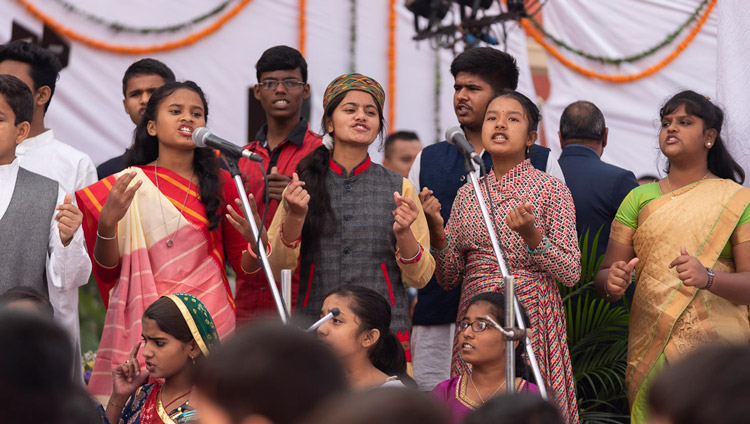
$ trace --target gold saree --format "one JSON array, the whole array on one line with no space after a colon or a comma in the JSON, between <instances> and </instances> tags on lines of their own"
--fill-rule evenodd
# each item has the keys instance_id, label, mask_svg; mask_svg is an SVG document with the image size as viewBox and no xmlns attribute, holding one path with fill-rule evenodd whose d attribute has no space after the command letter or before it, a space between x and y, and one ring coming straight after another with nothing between
<instances>
[{"instance_id":1,"label":"gold saree","mask_svg":"<svg viewBox=\"0 0 750 424\"><path fill-rule=\"evenodd\" d=\"M686 246L687 252L697 257L703 265L718 271L734 272L733 260L719 259L720 253L731 236L743 212L750 201L750 191L729 180L711 179L692 184L651 201L639 212L637 230L615 221L612 228L612 238L620 242L633 245L636 255L640 260L636 268L637 283L631 311L626 378L629 399L632 404L661 355L665 355L667 362L675 361L699 346L711 342L747 343L750 339L750 323L748 319L748 306L735 304L708 291L686 286L678 279L676 270L667 267L680 253L681 246Z\"/></svg>"}]
</instances>

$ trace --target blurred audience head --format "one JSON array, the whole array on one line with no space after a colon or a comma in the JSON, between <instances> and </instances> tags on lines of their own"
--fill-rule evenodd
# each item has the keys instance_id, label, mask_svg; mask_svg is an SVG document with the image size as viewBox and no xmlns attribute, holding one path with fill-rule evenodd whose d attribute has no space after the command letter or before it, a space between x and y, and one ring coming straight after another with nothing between
<instances>
[{"instance_id":1,"label":"blurred audience head","mask_svg":"<svg viewBox=\"0 0 750 424\"><path fill-rule=\"evenodd\" d=\"M17 309L21 309L40 313L51 318L54 314L53 308L48 298L34 288L22 286L18 286L8 290L0 296L0 308Z\"/></svg>"},{"instance_id":2,"label":"blurred audience head","mask_svg":"<svg viewBox=\"0 0 750 424\"><path fill-rule=\"evenodd\" d=\"M377 388L370 391L351 393L334 398L324 403L305 424L446 424L451 423L443 408L432 399L426 393L402 388Z\"/></svg>"},{"instance_id":3,"label":"blurred audience head","mask_svg":"<svg viewBox=\"0 0 750 424\"><path fill-rule=\"evenodd\" d=\"M493 397L468 416L464 424L493 424L497 423L508 424L563 424L564 422L560 414L554 405L537 395L527 394L515 394Z\"/></svg>"},{"instance_id":4,"label":"blurred audience head","mask_svg":"<svg viewBox=\"0 0 750 424\"><path fill-rule=\"evenodd\" d=\"M200 365L195 382L196 392L194 401L190 400L201 412L201 424L245 424L256 423L290 424L297 423L322 401L332 395L346 390L346 380L337 360L331 351L312 335L293 327L270 323L264 323L242 329L213 353Z\"/></svg>"},{"instance_id":5,"label":"blurred audience head","mask_svg":"<svg viewBox=\"0 0 750 424\"><path fill-rule=\"evenodd\" d=\"M725 424L747 422L750 416L750 346L713 346L699 349L681 360L666 367L654 380L648 392L648 403L650 411L650 424Z\"/></svg>"},{"instance_id":6,"label":"blurred audience head","mask_svg":"<svg viewBox=\"0 0 750 424\"><path fill-rule=\"evenodd\" d=\"M65 405L70 401L74 385L72 377L73 350L71 342L65 330L49 317L39 313L11 308L3 308L0 312L0 359L0 420L3 424L38 423L61 423Z\"/></svg>"}]
</instances>

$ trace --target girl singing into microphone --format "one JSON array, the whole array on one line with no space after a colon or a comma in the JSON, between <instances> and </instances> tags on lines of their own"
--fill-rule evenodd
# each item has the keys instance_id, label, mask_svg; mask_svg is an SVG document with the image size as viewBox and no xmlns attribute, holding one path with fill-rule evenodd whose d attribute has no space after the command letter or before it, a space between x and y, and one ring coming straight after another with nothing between
<instances>
[{"instance_id":1,"label":"girl singing into microphone","mask_svg":"<svg viewBox=\"0 0 750 424\"><path fill-rule=\"evenodd\" d=\"M94 395L107 396L111 387L111 372L115 365L125 361L129 350L141 337L141 316L147 306L164 294L179 291L194 295L204 303L216 322L218 333L222 337L233 331L235 326L234 305L225 270L227 259L237 274L247 276L246 270L258 269L254 254L247 245L252 238L248 223L236 211L241 208L236 189L228 173L218 168L218 159L212 149L195 147L191 138L193 130L206 125L208 106L202 90L191 81L166 84L152 95L126 157L129 168L77 192L78 205L84 213L83 228L96 279L107 309L105 324L89 389Z\"/></svg>"},{"instance_id":2,"label":"girl singing into microphone","mask_svg":"<svg viewBox=\"0 0 750 424\"><path fill-rule=\"evenodd\" d=\"M324 93L323 144L300 162L291 182L283 194L283 200L268 231L275 255L271 260L273 271L300 266L299 294L296 311L297 316L310 323L316 319L327 293L341 284L365 284L388 300L393 311L391 326L404 343L408 341L410 324L408 312L409 304L403 282L418 289L428 282L434 270L434 259L425 248L429 241L427 226L417 194L409 181L399 174L371 162L367 149L384 131L383 107L385 94L379 82L360 74L345 74L332 81Z\"/></svg>"},{"instance_id":3,"label":"girl singing into microphone","mask_svg":"<svg viewBox=\"0 0 750 424\"><path fill-rule=\"evenodd\" d=\"M504 259L515 281L516 295L529 316L532 330L531 342L539 364L543 381L567 422L574 423L579 421L572 372L566 337L566 325L562 301L557 288L558 281L568 286L575 285L580 276L580 253L576 234L574 205L570 192L561 181L533 168L524 153L536 140L540 116L537 106L524 95L512 90L503 90L487 105L482 130L482 144L492 157L493 169L478 183L493 215L493 228L503 249ZM473 187L467 184L460 189L453 204L448 227L444 229L439 204L433 197L423 202L430 226L432 248L435 253L438 282L445 288L462 287L459 320L465 315L470 299L482 292L504 291L505 287ZM453 376L468 372L468 366L459 356L458 332L454 340Z\"/></svg>"}]
</instances>

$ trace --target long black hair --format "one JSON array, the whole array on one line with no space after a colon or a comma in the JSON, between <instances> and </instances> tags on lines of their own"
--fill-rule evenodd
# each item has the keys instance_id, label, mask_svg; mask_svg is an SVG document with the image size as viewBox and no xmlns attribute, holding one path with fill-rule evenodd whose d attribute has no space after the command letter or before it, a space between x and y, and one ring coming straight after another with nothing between
<instances>
[{"instance_id":1,"label":"long black hair","mask_svg":"<svg viewBox=\"0 0 750 424\"><path fill-rule=\"evenodd\" d=\"M745 175L744 170L735 160L726 147L721 135L721 131L724 119L724 114L721 108L717 106L706 97L690 90L685 90L675 95L667 101L661 109L659 115L661 120L667 115L671 114L681 106L684 106L687 114L700 118L703 122L703 130L715 129L716 137L711 147L708 151L707 164L708 170L718 177L725 179L730 179L740 184L744 183ZM668 160L665 172L669 173L670 165Z\"/></svg>"},{"instance_id":2,"label":"long black hair","mask_svg":"<svg viewBox=\"0 0 750 424\"><path fill-rule=\"evenodd\" d=\"M297 170L300 180L305 182L305 188L310 195L308 210L302 232L303 243L301 248L303 253L309 249L317 249L319 240L322 235L335 233L336 227L336 216L331 206L330 194L327 189L326 182L331 155L330 151L324 146L319 146L299 162ZM345 91L333 98L325 109L321 124L321 130L324 135L328 133L326 123L327 119L332 119L333 112L341 103L349 91ZM375 102L378 110L379 120L379 135L382 139L386 126L382 108L379 103Z\"/></svg>"},{"instance_id":3,"label":"long black hair","mask_svg":"<svg viewBox=\"0 0 750 424\"><path fill-rule=\"evenodd\" d=\"M467 309L473 305L481 302L485 302L490 305L490 312L493 319L501 325L504 325L505 313L505 297L503 293L497 292L484 292L473 297L468 304ZM525 376L526 381L534 383L536 382L530 379L527 371L525 357L525 344L522 339L515 348L514 354L515 358L515 374L518 376ZM523 307L521 306L521 313L526 329L531 328L530 321Z\"/></svg>"},{"instance_id":4,"label":"long black hair","mask_svg":"<svg viewBox=\"0 0 750 424\"><path fill-rule=\"evenodd\" d=\"M398 338L390 329L391 315L391 307L385 298L374 290L365 287L354 285L342 285L330 291L325 298L335 295L349 299L350 307L360 322L360 328L362 332L377 329L381 335L370 351L370 360L375 367L387 375L391 376L395 375L402 376L406 373L406 360L404 350Z\"/></svg>"},{"instance_id":5,"label":"long black hair","mask_svg":"<svg viewBox=\"0 0 750 424\"><path fill-rule=\"evenodd\" d=\"M159 146L158 137L148 134L148 122L157 120L159 107L164 100L179 89L188 89L199 95L204 107L204 116L207 121L209 109L206 98L201 88L195 83L190 81L168 83L156 90L149 100L144 113L143 118L136 128L132 146L128 149L125 155L126 166L144 165L155 161L159 154ZM198 180L200 199L206 210L206 216L209 222L209 231L218 227L221 217L219 212L223 199L220 188L221 184L218 174L219 170L218 159L211 148L196 148L194 152L193 167Z\"/></svg>"}]
</instances>

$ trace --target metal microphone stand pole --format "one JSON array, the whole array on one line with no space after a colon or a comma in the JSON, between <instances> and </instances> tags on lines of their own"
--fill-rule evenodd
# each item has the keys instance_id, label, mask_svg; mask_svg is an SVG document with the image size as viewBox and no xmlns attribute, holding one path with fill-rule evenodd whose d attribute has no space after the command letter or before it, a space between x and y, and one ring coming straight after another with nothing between
<instances>
[{"instance_id":1,"label":"metal microphone stand pole","mask_svg":"<svg viewBox=\"0 0 750 424\"><path fill-rule=\"evenodd\" d=\"M256 245L258 253L257 256L262 269L265 274L273 296L275 304L283 324L289 324L289 314L277 287L268 259L264 246L258 245L260 239L259 236L260 233L255 221L249 201L248 197L245 191L238 165L239 158L225 153L226 161L230 173L235 183L239 196L242 201L244 211L244 215L250 226L253 234L253 239L252 243Z\"/></svg>"},{"instance_id":2,"label":"metal microphone stand pole","mask_svg":"<svg viewBox=\"0 0 750 424\"><path fill-rule=\"evenodd\" d=\"M495 255L497 259L505 286L505 325L507 330L515 327L517 317L519 329L526 330L525 325L522 319L515 294L514 280L507 268L486 204L477 180L474 174L474 165L467 158L465 162L467 175L472 184ZM506 392L511 395L515 390L515 351L514 340L507 338L506 343ZM547 394L530 341L527 335L526 340L526 351L542 397L547 400ZM484 173L484 164L480 163L481 172Z\"/></svg>"}]
</instances>

